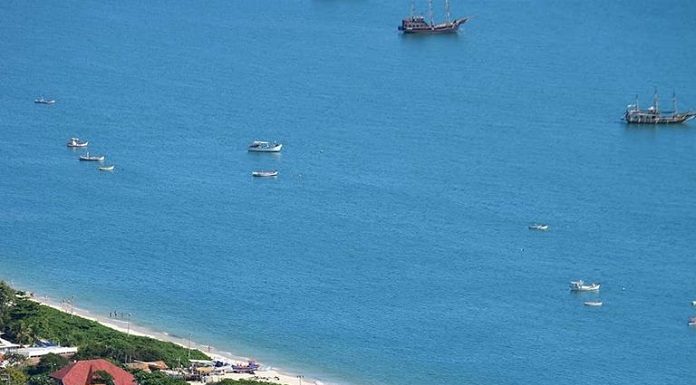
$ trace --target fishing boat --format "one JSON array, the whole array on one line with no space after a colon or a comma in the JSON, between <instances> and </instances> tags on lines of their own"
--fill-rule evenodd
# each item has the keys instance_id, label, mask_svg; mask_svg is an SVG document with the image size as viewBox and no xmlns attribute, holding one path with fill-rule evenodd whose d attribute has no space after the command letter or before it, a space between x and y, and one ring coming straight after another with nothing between
<instances>
[{"instance_id":1,"label":"fishing boat","mask_svg":"<svg viewBox=\"0 0 696 385\"><path fill-rule=\"evenodd\" d=\"M531 230L542 231L548 231L549 227L547 224L534 224L527 227Z\"/></svg>"},{"instance_id":2,"label":"fishing boat","mask_svg":"<svg viewBox=\"0 0 696 385\"><path fill-rule=\"evenodd\" d=\"M89 142L87 141L82 141L78 138L74 137L67 142L67 147L76 148L86 147L87 146Z\"/></svg>"},{"instance_id":3,"label":"fishing boat","mask_svg":"<svg viewBox=\"0 0 696 385\"><path fill-rule=\"evenodd\" d=\"M653 104L646 110L642 110L639 106L637 95L634 104L628 105L624 115L624 120L629 124L677 124L684 123L696 117L696 111L678 112L676 94L673 93L673 111L660 111L659 104L659 98L656 89L653 98Z\"/></svg>"},{"instance_id":4,"label":"fishing boat","mask_svg":"<svg viewBox=\"0 0 696 385\"><path fill-rule=\"evenodd\" d=\"M445 0L445 20L441 23L435 24L433 20L433 13L432 0L428 0L429 18L426 22L425 16L415 14L415 5L413 1L411 3L411 12L409 17L402 19L402 23L398 28L398 30L406 34L415 34L452 33L457 32L460 25L468 21L468 18L451 19L449 0Z\"/></svg>"},{"instance_id":5,"label":"fishing boat","mask_svg":"<svg viewBox=\"0 0 696 385\"><path fill-rule=\"evenodd\" d=\"M80 155L79 160L82 161L98 161L100 162L104 160L106 158L103 156L90 156L89 152L88 152L84 155Z\"/></svg>"},{"instance_id":6,"label":"fishing boat","mask_svg":"<svg viewBox=\"0 0 696 385\"><path fill-rule=\"evenodd\" d=\"M41 97L34 100L34 103L39 104L54 104L56 101L53 99L46 99L43 97Z\"/></svg>"},{"instance_id":7,"label":"fishing boat","mask_svg":"<svg viewBox=\"0 0 696 385\"><path fill-rule=\"evenodd\" d=\"M594 307L599 307L603 306L603 302L599 301L587 301L583 303L585 306Z\"/></svg>"},{"instance_id":8,"label":"fishing boat","mask_svg":"<svg viewBox=\"0 0 696 385\"><path fill-rule=\"evenodd\" d=\"M258 171L254 171L252 172L252 176L257 177L274 177L278 175L278 171L274 170L260 170Z\"/></svg>"},{"instance_id":9,"label":"fishing boat","mask_svg":"<svg viewBox=\"0 0 696 385\"><path fill-rule=\"evenodd\" d=\"M600 284L596 283L594 283L587 285L581 280L577 280L579 281L571 281L570 284L570 290L576 292L598 291L600 288Z\"/></svg>"},{"instance_id":10,"label":"fishing boat","mask_svg":"<svg viewBox=\"0 0 696 385\"><path fill-rule=\"evenodd\" d=\"M254 374L255 371L259 369L260 365L256 362L252 360L250 360L246 363L242 364L233 364L231 365L234 373L247 373Z\"/></svg>"},{"instance_id":11,"label":"fishing boat","mask_svg":"<svg viewBox=\"0 0 696 385\"><path fill-rule=\"evenodd\" d=\"M282 144L277 143L273 143L265 141L261 141L255 140L248 146L248 151L253 152L280 152L283 146Z\"/></svg>"},{"instance_id":12,"label":"fishing boat","mask_svg":"<svg viewBox=\"0 0 696 385\"><path fill-rule=\"evenodd\" d=\"M99 166L98 169L100 171L113 171L115 166L114 165L110 165L108 166Z\"/></svg>"}]
</instances>

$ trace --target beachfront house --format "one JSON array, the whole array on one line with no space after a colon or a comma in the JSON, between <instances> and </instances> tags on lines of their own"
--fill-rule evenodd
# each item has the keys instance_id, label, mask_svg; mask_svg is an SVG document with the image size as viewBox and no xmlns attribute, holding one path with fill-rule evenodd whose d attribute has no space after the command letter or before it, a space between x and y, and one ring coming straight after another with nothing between
<instances>
[{"instance_id":1,"label":"beachfront house","mask_svg":"<svg viewBox=\"0 0 696 385\"><path fill-rule=\"evenodd\" d=\"M0 339L0 354L5 354L17 352L15 351L20 348L20 345L10 342L1 338ZM2 335L1 333L0 336Z\"/></svg>"},{"instance_id":2,"label":"beachfront house","mask_svg":"<svg viewBox=\"0 0 696 385\"><path fill-rule=\"evenodd\" d=\"M114 385L136 385L135 379L133 375L104 359L92 359L94 360L77 361L51 374L50 377L54 378L62 385L94 385L103 383L102 379L97 372L107 372L113 379Z\"/></svg>"}]
</instances>

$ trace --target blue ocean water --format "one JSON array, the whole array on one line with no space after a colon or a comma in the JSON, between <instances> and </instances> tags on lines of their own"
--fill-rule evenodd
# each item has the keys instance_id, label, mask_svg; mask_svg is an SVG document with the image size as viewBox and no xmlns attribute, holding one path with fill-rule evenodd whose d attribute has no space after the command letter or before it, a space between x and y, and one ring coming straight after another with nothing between
<instances>
[{"instance_id":1,"label":"blue ocean water","mask_svg":"<svg viewBox=\"0 0 696 385\"><path fill-rule=\"evenodd\" d=\"M453 15L474 17L457 36L400 36L395 28L408 10L408 1L187 1L53 2L8 0L0 4L0 278L57 297L73 297L77 306L106 314L114 308L132 313L136 323L207 343L326 381L359 384L657 384L696 384L696 331L685 326L696 297L696 202L696 123L675 127L628 127L619 120L624 108L638 93L645 106L658 86L666 108L673 88L685 107L696 107L696 3L689 1L454 1ZM90 141L90 152L105 154L115 173L101 173L64 146L75 135ZM282 154L248 154L245 146L254 139L278 140L285 144ZM600 281L600 294L572 295L566 286L573 278ZM273 180L253 179L251 170L277 168L281 175ZM551 224L546 234L526 230L534 221ZM59 100L53 107L32 104L39 95ZM598 297L606 304L597 310L581 304Z\"/></svg>"}]
</instances>

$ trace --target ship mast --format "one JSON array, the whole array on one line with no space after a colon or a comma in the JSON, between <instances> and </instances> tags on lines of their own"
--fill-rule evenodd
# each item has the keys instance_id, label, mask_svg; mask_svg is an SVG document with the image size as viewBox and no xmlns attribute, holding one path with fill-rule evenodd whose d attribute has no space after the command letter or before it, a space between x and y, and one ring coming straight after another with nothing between
<instances>
[{"instance_id":1,"label":"ship mast","mask_svg":"<svg viewBox=\"0 0 696 385\"><path fill-rule=\"evenodd\" d=\"M431 28L434 24L433 19L433 15L432 0L429 0L429 15Z\"/></svg>"},{"instance_id":2,"label":"ship mast","mask_svg":"<svg viewBox=\"0 0 696 385\"><path fill-rule=\"evenodd\" d=\"M653 101L653 105L654 111L655 113L659 113L659 101L658 97L657 88L655 88L654 96Z\"/></svg>"},{"instance_id":3,"label":"ship mast","mask_svg":"<svg viewBox=\"0 0 696 385\"><path fill-rule=\"evenodd\" d=\"M677 103L676 94L674 90L673 91L673 99L672 97L673 105L673 114L676 115L677 115L678 111L677 110Z\"/></svg>"},{"instance_id":4,"label":"ship mast","mask_svg":"<svg viewBox=\"0 0 696 385\"><path fill-rule=\"evenodd\" d=\"M415 0L412 0L410 6L410 17L413 18L415 14Z\"/></svg>"},{"instance_id":5,"label":"ship mast","mask_svg":"<svg viewBox=\"0 0 696 385\"><path fill-rule=\"evenodd\" d=\"M445 6L446 22L449 23L450 23L451 18L450 9L450 5L449 0L445 0Z\"/></svg>"}]
</instances>

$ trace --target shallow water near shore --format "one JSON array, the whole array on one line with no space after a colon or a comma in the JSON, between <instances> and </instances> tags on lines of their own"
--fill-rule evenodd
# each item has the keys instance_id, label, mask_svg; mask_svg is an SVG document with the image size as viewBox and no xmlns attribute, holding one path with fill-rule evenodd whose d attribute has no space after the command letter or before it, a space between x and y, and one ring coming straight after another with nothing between
<instances>
[{"instance_id":1,"label":"shallow water near shore","mask_svg":"<svg viewBox=\"0 0 696 385\"><path fill-rule=\"evenodd\" d=\"M77 306L105 316L112 311L132 313L134 323L331 382L376 385L575 383L650 384L696 384L694 330L685 326L696 299L696 160L696 122L676 127L628 127L619 120L636 93L646 107L657 85L666 110L674 88L683 108L696 107L696 34L696 3L685 1L550 2L546 1L452 2L453 15L474 17L457 36L400 36L395 28L408 10L408 1L140 2L127 0L115 3L11 1L0 4L0 148L0 278L57 298L72 298ZM115 172L105 174L64 146L72 135L90 141L90 153L106 155ZM245 147L254 139L278 140L285 146L281 154L248 154ZM578 279L603 283L600 293L570 294L567 282ZM256 169L279 169L276 179L251 178ZM32 101L41 95L58 100L55 105L35 105ZM528 224L549 223L549 232L528 231ZM602 308L587 308L584 301L601 299Z\"/></svg>"}]
</instances>

